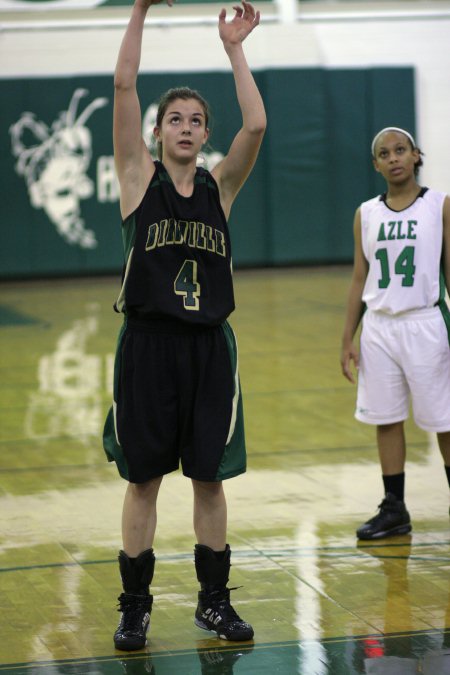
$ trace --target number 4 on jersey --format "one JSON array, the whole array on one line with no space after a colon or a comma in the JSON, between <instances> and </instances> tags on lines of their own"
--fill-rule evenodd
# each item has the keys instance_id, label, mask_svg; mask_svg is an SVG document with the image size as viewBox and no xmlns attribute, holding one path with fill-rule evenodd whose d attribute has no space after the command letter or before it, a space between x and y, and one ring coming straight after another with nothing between
<instances>
[{"instance_id":1,"label":"number 4 on jersey","mask_svg":"<svg viewBox=\"0 0 450 675\"><path fill-rule=\"evenodd\" d=\"M174 290L177 295L183 296L184 309L188 310L199 310L200 285L197 281L197 262L192 260L185 260L174 282Z\"/></svg>"}]
</instances>

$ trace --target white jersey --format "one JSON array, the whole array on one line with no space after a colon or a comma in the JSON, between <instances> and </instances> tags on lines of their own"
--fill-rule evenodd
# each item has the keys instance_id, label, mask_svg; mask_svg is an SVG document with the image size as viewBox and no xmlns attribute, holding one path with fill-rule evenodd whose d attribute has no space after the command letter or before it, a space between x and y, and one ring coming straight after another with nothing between
<instances>
[{"instance_id":1,"label":"white jersey","mask_svg":"<svg viewBox=\"0 0 450 675\"><path fill-rule=\"evenodd\" d=\"M364 254L369 264L369 270L363 292L362 299L369 309L393 315L407 311L433 307L443 296L445 288L441 274L441 260L443 241L443 206L446 194L427 188L422 188L420 194L410 206L401 211L395 211L388 207L383 196L379 196L361 204L362 246Z\"/></svg>"}]
</instances>

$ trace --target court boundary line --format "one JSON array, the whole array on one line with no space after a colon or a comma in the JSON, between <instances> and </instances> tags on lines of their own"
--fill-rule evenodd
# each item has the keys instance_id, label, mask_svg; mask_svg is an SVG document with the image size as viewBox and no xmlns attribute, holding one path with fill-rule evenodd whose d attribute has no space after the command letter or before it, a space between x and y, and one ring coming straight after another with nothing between
<instances>
[{"instance_id":1,"label":"court boundary line","mask_svg":"<svg viewBox=\"0 0 450 675\"><path fill-rule=\"evenodd\" d=\"M395 549L407 547L414 549L433 547L449 547L450 540L428 542L406 542L378 543L350 546L335 546L282 548L259 550L260 549L233 550L233 558L247 559L255 557L262 557L276 561L281 558L306 557L313 555L323 559L349 557L362 558L362 554L368 549ZM101 560L75 560L71 561L0 567L0 574L9 572L30 571L37 569L68 568L73 567L85 567L93 565L100 565L117 564L117 558ZM382 559L401 559L434 562L440 563L450 561L450 556L418 555L407 553L403 555L396 554L388 555L382 553L374 557ZM158 561L165 562L192 560L192 553L181 553L177 554L170 553L158 555Z\"/></svg>"}]
</instances>

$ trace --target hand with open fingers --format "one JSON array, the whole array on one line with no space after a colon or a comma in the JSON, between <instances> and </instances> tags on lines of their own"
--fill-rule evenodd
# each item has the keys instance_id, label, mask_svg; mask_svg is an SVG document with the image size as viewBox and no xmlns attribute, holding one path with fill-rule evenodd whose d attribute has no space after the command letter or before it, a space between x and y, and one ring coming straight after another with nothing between
<instances>
[{"instance_id":1,"label":"hand with open fingers","mask_svg":"<svg viewBox=\"0 0 450 675\"><path fill-rule=\"evenodd\" d=\"M357 371L359 367L359 354L356 348L352 342L350 345L342 348L341 355L341 367L342 373L351 383L355 384L355 378L351 369L351 362L353 362Z\"/></svg>"},{"instance_id":2,"label":"hand with open fingers","mask_svg":"<svg viewBox=\"0 0 450 675\"><path fill-rule=\"evenodd\" d=\"M235 14L233 18L230 22L226 22L226 10L222 9L219 15L219 33L220 37L224 43L235 44L244 41L251 32L260 22L260 12L255 10L251 3L242 0L242 6L238 5L234 6Z\"/></svg>"}]
</instances>

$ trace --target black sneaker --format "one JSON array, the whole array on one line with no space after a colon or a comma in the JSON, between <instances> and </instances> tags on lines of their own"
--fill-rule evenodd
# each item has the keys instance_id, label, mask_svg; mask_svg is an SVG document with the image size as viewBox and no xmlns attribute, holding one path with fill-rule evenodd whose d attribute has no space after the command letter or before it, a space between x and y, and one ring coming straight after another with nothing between
<instances>
[{"instance_id":1,"label":"black sneaker","mask_svg":"<svg viewBox=\"0 0 450 675\"><path fill-rule=\"evenodd\" d=\"M146 644L147 639L146 636L149 626L153 597L152 595L135 595L126 593L122 593L119 597L119 609L122 613L121 619L118 627L114 635L114 642L116 649L127 651L137 650L143 648Z\"/></svg>"},{"instance_id":2,"label":"black sneaker","mask_svg":"<svg viewBox=\"0 0 450 675\"><path fill-rule=\"evenodd\" d=\"M380 512L357 529L356 534L359 539L369 540L410 533L412 529L409 514L404 503L396 498L393 494L387 493L380 505L378 507Z\"/></svg>"},{"instance_id":3,"label":"black sneaker","mask_svg":"<svg viewBox=\"0 0 450 675\"><path fill-rule=\"evenodd\" d=\"M240 618L230 604L230 589L224 588L225 589L209 592L203 591L199 591L198 596L198 603L195 615L195 624L202 629L215 632L220 639L235 641L241 641L253 639L254 633L252 626Z\"/></svg>"}]
</instances>

